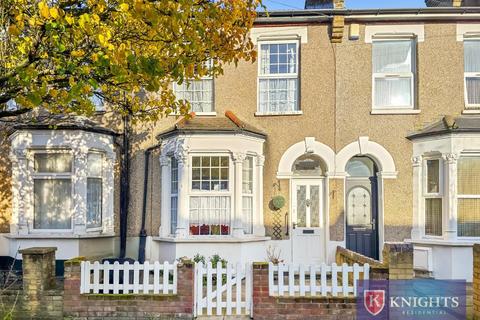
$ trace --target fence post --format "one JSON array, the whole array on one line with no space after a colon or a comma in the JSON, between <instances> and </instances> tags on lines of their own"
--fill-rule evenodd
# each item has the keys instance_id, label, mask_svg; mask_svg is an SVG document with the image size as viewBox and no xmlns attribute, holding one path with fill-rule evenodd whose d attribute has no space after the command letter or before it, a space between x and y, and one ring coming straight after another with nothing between
<instances>
[{"instance_id":1,"label":"fence post","mask_svg":"<svg viewBox=\"0 0 480 320\"><path fill-rule=\"evenodd\" d=\"M182 299L177 304L182 310L184 315L189 316L193 315L194 309L194 295L195 287L194 280L195 282L194 271L194 263L190 260L183 260L177 264L177 295Z\"/></svg>"},{"instance_id":2,"label":"fence post","mask_svg":"<svg viewBox=\"0 0 480 320\"><path fill-rule=\"evenodd\" d=\"M20 250L19 251L22 255L23 260L22 264L24 293L31 299L37 299L41 295L43 291L55 288L55 251L58 249L54 247L34 247Z\"/></svg>"}]
</instances>

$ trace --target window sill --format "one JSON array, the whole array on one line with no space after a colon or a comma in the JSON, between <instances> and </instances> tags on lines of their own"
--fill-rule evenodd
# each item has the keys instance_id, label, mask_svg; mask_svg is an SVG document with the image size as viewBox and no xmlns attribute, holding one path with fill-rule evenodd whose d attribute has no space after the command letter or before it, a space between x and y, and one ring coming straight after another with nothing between
<instances>
[{"instance_id":1,"label":"window sill","mask_svg":"<svg viewBox=\"0 0 480 320\"><path fill-rule=\"evenodd\" d=\"M186 238L162 237L153 237L154 241L166 242L177 243L242 243L255 242L268 241L272 239L269 237L262 237L247 235L245 237L221 236L195 236L197 237L190 236Z\"/></svg>"},{"instance_id":2,"label":"window sill","mask_svg":"<svg viewBox=\"0 0 480 320\"><path fill-rule=\"evenodd\" d=\"M480 116L480 109L474 108L467 108L462 111L462 114L479 114Z\"/></svg>"},{"instance_id":3,"label":"window sill","mask_svg":"<svg viewBox=\"0 0 480 320\"><path fill-rule=\"evenodd\" d=\"M393 109L374 109L369 113L372 115L413 115L418 114L422 111L418 109L395 109L391 108Z\"/></svg>"},{"instance_id":4,"label":"window sill","mask_svg":"<svg viewBox=\"0 0 480 320\"><path fill-rule=\"evenodd\" d=\"M44 232L46 233L41 233L19 234L5 234L5 237L11 239L78 239L99 238L104 238L113 237L117 236L113 233L96 233L80 234L64 233Z\"/></svg>"},{"instance_id":5,"label":"window sill","mask_svg":"<svg viewBox=\"0 0 480 320\"><path fill-rule=\"evenodd\" d=\"M471 247L476 243L478 243L478 240L458 240L454 241L448 240L428 238L424 238L422 239L406 239L405 242L422 245L432 245L445 246L466 247Z\"/></svg>"},{"instance_id":6,"label":"window sill","mask_svg":"<svg viewBox=\"0 0 480 320\"><path fill-rule=\"evenodd\" d=\"M286 116L299 115L303 115L303 111L291 111L287 112L257 112L256 111L255 116L261 117L276 116Z\"/></svg>"},{"instance_id":7,"label":"window sill","mask_svg":"<svg viewBox=\"0 0 480 320\"><path fill-rule=\"evenodd\" d=\"M216 112L194 112L195 114L195 116L209 116L213 117L218 115L217 114ZM171 117L178 117L183 115L176 113L172 113L168 116ZM190 114L192 112L191 110Z\"/></svg>"}]
</instances>

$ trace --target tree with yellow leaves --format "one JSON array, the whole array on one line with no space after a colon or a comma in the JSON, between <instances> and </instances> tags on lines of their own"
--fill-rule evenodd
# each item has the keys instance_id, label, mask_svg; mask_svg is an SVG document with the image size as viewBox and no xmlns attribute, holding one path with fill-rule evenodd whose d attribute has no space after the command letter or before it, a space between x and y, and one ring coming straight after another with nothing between
<instances>
[{"instance_id":1,"label":"tree with yellow leaves","mask_svg":"<svg viewBox=\"0 0 480 320\"><path fill-rule=\"evenodd\" d=\"M188 110L188 102L177 101L171 88L173 82L179 83L207 75L215 76L221 74L225 64L236 63L241 59L251 61L255 59L254 47L248 36L248 31L252 27L260 0L0 0L0 91L0 118L24 113L39 107L53 113L91 115L95 111L94 98L106 101L112 110L121 114L127 113L136 119L145 120L155 120L174 111L184 115ZM14 110L5 109L6 103L13 100L20 106Z\"/></svg>"}]
</instances>

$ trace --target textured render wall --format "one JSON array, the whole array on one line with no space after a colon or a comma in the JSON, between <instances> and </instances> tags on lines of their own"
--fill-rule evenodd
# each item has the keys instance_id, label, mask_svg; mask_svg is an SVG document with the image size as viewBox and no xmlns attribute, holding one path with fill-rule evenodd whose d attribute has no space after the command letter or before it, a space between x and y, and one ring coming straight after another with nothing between
<instances>
[{"instance_id":1,"label":"textured render wall","mask_svg":"<svg viewBox=\"0 0 480 320\"><path fill-rule=\"evenodd\" d=\"M463 91L463 44L456 41L456 23L425 23L425 42L418 43L418 107L422 112L417 115L371 115L372 97L372 56L371 44L366 44L364 38L365 25L361 26L360 40L348 41L348 25L347 25L343 43L336 45L337 57L337 94L336 139L337 151L363 135L385 147L393 156L398 173L398 179L386 180L384 185L385 241L399 241L409 237L412 221L412 172L411 163L412 145L404 136L426 124L439 120L445 114L459 115L464 108Z\"/></svg>"},{"instance_id":2,"label":"textured render wall","mask_svg":"<svg viewBox=\"0 0 480 320\"><path fill-rule=\"evenodd\" d=\"M7 129L4 125L0 125L0 233L8 233L10 230L10 224L12 211L11 202L12 204L11 183L11 163L9 159L9 145L7 133Z\"/></svg>"}]
</instances>

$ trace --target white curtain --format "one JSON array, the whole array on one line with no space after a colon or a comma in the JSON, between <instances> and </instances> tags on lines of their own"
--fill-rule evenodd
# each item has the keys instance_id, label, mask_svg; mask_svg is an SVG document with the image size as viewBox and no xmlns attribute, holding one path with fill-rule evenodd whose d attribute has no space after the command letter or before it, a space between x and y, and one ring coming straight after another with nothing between
<instances>
[{"instance_id":1,"label":"white curtain","mask_svg":"<svg viewBox=\"0 0 480 320\"><path fill-rule=\"evenodd\" d=\"M480 77L466 77L466 83L467 95L468 103L473 105L474 104L480 104Z\"/></svg>"},{"instance_id":2,"label":"white curtain","mask_svg":"<svg viewBox=\"0 0 480 320\"><path fill-rule=\"evenodd\" d=\"M229 234L230 228L230 196L192 196L190 199L190 233L196 235L210 235Z\"/></svg>"},{"instance_id":3,"label":"white curtain","mask_svg":"<svg viewBox=\"0 0 480 320\"><path fill-rule=\"evenodd\" d=\"M71 179L34 179L34 229L71 229Z\"/></svg>"},{"instance_id":4,"label":"white curtain","mask_svg":"<svg viewBox=\"0 0 480 320\"><path fill-rule=\"evenodd\" d=\"M413 40L401 40L397 41L377 41L373 42L373 73L398 73L411 72L413 71L412 64L412 54Z\"/></svg>"},{"instance_id":5,"label":"white curtain","mask_svg":"<svg viewBox=\"0 0 480 320\"><path fill-rule=\"evenodd\" d=\"M442 236L442 198L430 198L425 200L425 235Z\"/></svg>"},{"instance_id":6,"label":"white curtain","mask_svg":"<svg viewBox=\"0 0 480 320\"><path fill-rule=\"evenodd\" d=\"M87 228L97 228L102 226L102 178L88 178L87 181Z\"/></svg>"},{"instance_id":7,"label":"white curtain","mask_svg":"<svg viewBox=\"0 0 480 320\"><path fill-rule=\"evenodd\" d=\"M457 176L458 190L458 207L457 216L458 220L457 224L459 236L468 237L480 237L480 157L461 157L458 162L458 172ZM462 195L476 196L476 198L462 198Z\"/></svg>"},{"instance_id":8,"label":"white curtain","mask_svg":"<svg viewBox=\"0 0 480 320\"><path fill-rule=\"evenodd\" d=\"M411 106L412 104L411 85L412 87L412 78L407 77L405 78L375 78L375 106L383 106L387 107L396 106Z\"/></svg>"},{"instance_id":9,"label":"white curtain","mask_svg":"<svg viewBox=\"0 0 480 320\"><path fill-rule=\"evenodd\" d=\"M213 79L201 79L199 80L190 80L188 85L185 81L180 85L174 83L174 89L176 96L177 100L185 100L190 102L191 106L191 111L196 112L214 112L213 99Z\"/></svg>"},{"instance_id":10,"label":"white curtain","mask_svg":"<svg viewBox=\"0 0 480 320\"><path fill-rule=\"evenodd\" d=\"M243 214L242 220L244 233L247 234L252 234L253 232L253 197L251 196L243 196L242 200Z\"/></svg>"},{"instance_id":11,"label":"white curtain","mask_svg":"<svg viewBox=\"0 0 480 320\"><path fill-rule=\"evenodd\" d=\"M260 112L285 112L296 111L298 110L297 101L297 84L298 80L295 78L288 78L284 79L260 79L260 92L259 96L260 102Z\"/></svg>"}]
</instances>

